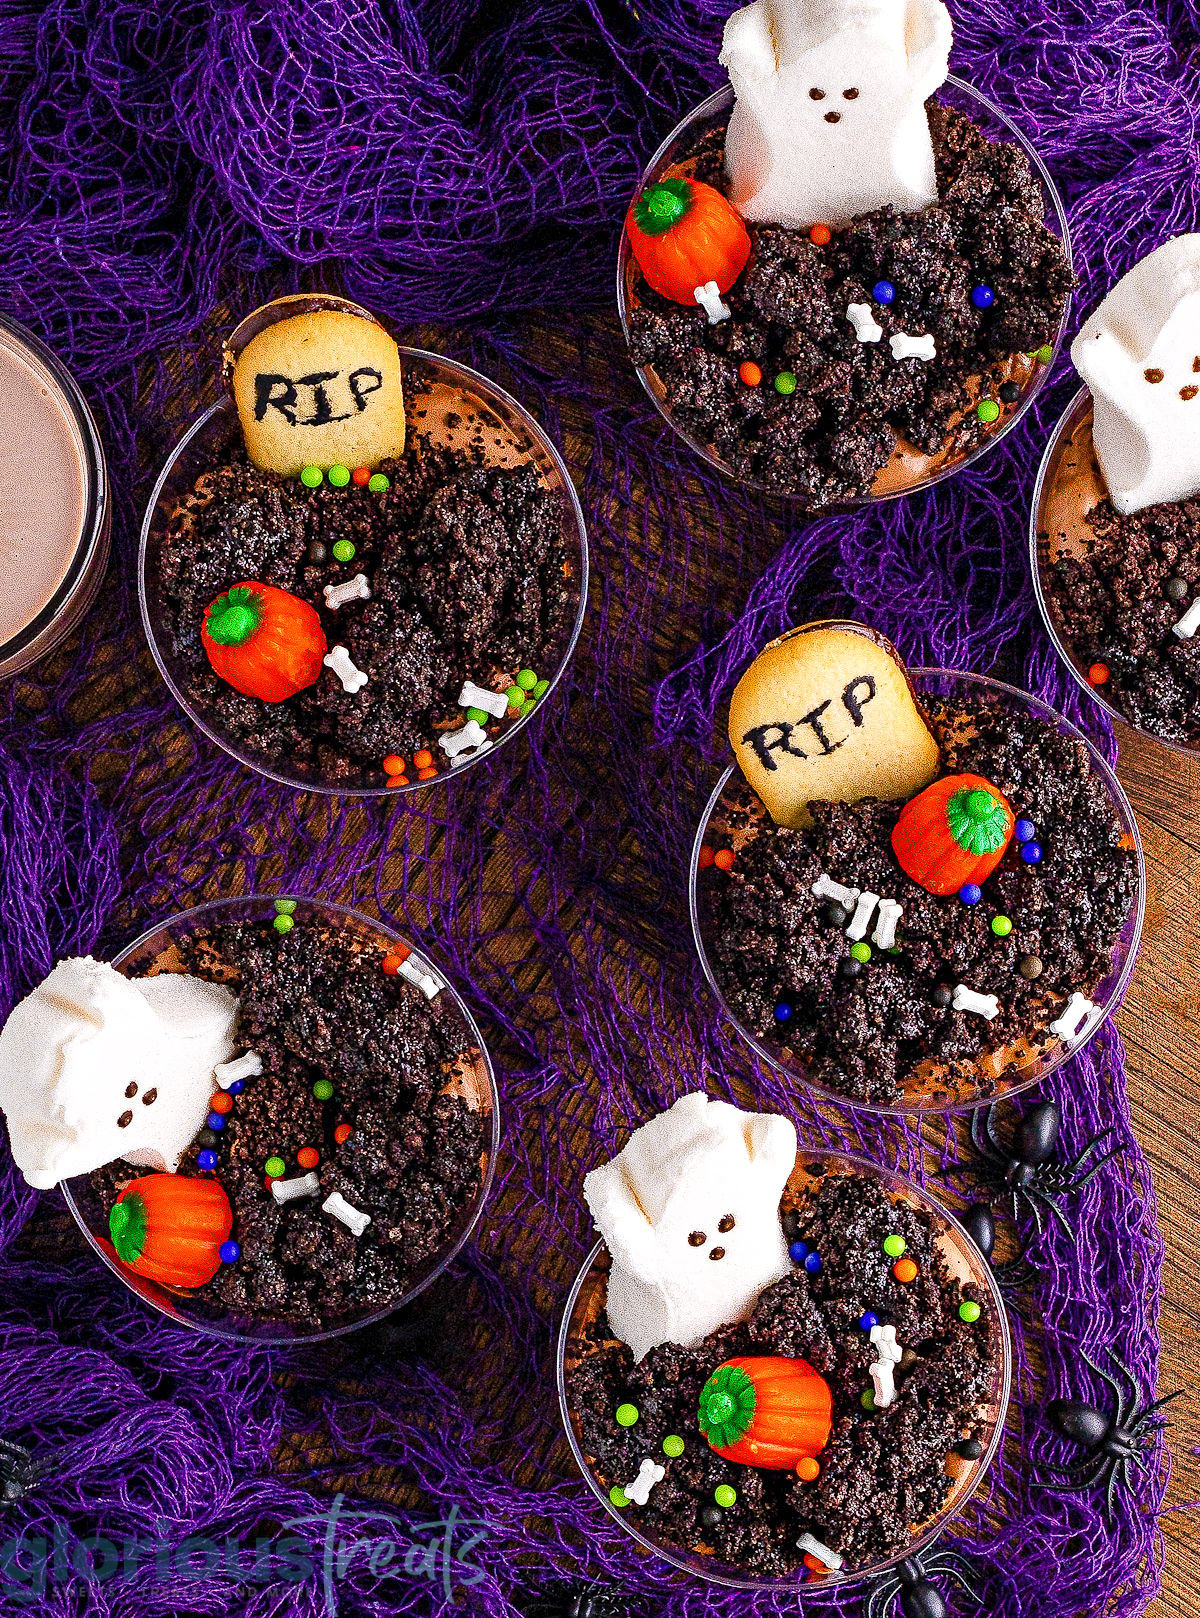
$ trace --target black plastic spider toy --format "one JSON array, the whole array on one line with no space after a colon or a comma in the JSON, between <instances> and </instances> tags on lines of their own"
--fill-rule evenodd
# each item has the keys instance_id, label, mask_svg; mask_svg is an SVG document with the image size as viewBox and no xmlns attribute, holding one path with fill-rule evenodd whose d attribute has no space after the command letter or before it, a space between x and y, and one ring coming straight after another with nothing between
<instances>
[{"instance_id":1,"label":"black plastic spider toy","mask_svg":"<svg viewBox=\"0 0 1200 1618\"><path fill-rule=\"evenodd\" d=\"M9 1440L0 1439L0 1510L23 1498L38 1481L46 1468L45 1463L35 1460L27 1449Z\"/></svg>"},{"instance_id":2,"label":"black plastic spider toy","mask_svg":"<svg viewBox=\"0 0 1200 1618\"><path fill-rule=\"evenodd\" d=\"M1042 1462L1045 1470L1058 1473L1058 1479L1039 1479L1033 1487L1080 1494L1106 1484L1106 1510L1111 1519L1118 1477L1130 1488L1134 1485L1133 1470L1149 1473L1140 1455L1153 1444L1156 1433L1166 1424L1167 1417L1157 1414L1163 1406L1182 1394L1180 1389L1143 1408L1137 1382L1129 1367L1109 1348L1107 1357L1128 1383L1128 1393L1115 1378L1081 1351L1085 1363L1114 1391L1117 1409L1111 1418L1095 1406L1075 1399L1055 1399L1046 1412L1057 1431L1086 1450L1085 1457L1065 1466Z\"/></svg>"},{"instance_id":3,"label":"black plastic spider toy","mask_svg":"<svg viewBox=\"0 0 1200 1618\"><path fill-rule=\"evenodd\" d=\"M974 1571L970 1562L956 1552L939 1550L936 1545L922 1555L906 1558L882 1576L872 1589L865 1604L864 1618L884 1618L898 1596L902 1618L947 1618L947 1606L931 1580L936 1577L951 1580L970 1596L974 1605L979 1606L982 1600L970 1578Z\"/></svg>"},{"instance_id":4,"label":"black plastic spider toy","mask_svg":"<svg viewBox=\"0 0 1200 1618\"><path fill-rule=\"evenodd\" d=\"M1045 1231L1047 1213L1074 1243L1077 1238L1058 1200L1085 1187L1107 1162L1124 1148L1119 1143L1099 1157L1094 1156L1116 1131L1111 1128L1092 1138L1073 1162L1066 1164L1051 1162L1061 1131L1061 1113L1055 1101L1039 1102L1020 1118L1007 1148L996 1134L996 1104L974 1112L971 1119L971 1140L983 1162L965 1164L957 1171L974 1177L993 1201L1006 1197L1015 1222L1023 1208L1033 1217L1039 1237Z\"/></svg>"},{"instance_id":5,"label":"black plastic spider toy","mask_svg":"<svg viewBox=\"0 0 1200 1618\"><path fill-rule=\"evenodd\" d=\"M995 1222L989 1206L983 1203L973 1203L962 1212L960 1220L967 1232L986 1260L1002 1293L1013 1293L1026 1286L1034 1279L1036 1272L1029 1263L1023 1249L1012 1259L998 1263L992 1261L995 1238Z\"/></svg>"},{"instance_id":6,"label":"black plastic spider toy","mask_svg":"<svg viewBox=\"0 0 1200 1618\"><path fill-rule=\"evenodd\" d=\"M612 1586L598 1581L579 1581L568 1583L559 1581L543 1589L518 1608L529 1618L633 1618L635 1609L625 1597Z\"/></svg>"}]
</instances>

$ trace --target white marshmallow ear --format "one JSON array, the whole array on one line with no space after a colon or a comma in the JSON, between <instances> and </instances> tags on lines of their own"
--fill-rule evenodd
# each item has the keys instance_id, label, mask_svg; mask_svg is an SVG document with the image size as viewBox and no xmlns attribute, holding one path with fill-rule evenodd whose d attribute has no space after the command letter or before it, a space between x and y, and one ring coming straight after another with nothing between
<instances>
[{"instance_id":1,"label":"white marshmallow ear","mask_svg":"<svg viewBox=\"0 0 1200 1618\"><path fill-rule=\"evenodd\" d=\"M773 1182L781 1176L785 1182L795 1165L797 1142L795 1127L790 1120L775 1114L748 1114L744 1130L748 1153L753 1167L760 1170Z\"/></svg>"},{"instance_id":2,"label":"white marshmallow ear","mask_svg":"<svg viewBox=\"0 0 1200 1618\"><path fill-rule=\"evenodd\" d=\"M584 1197L597 1228L602 1231L610 1251L620 1253L623 1267L647 1286L656 1284L661 1264L661 1254L654 1237L654 1228L626 1180L618 1158L589 1173L583 1181Z\"/></svg>"}]
</instances>

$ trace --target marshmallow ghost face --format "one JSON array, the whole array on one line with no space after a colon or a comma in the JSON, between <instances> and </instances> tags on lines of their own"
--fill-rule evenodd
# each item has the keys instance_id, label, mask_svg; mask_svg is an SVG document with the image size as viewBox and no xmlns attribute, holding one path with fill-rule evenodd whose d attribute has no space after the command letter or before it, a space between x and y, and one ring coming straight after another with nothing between
<instances>
[{"instance_id":1,"label":"marshmallow ghost face","mask_svg":"<svg viewBox=\"0 0 1200 1618\"><path fill-rule=\"evenodd\" d=\"M936 174L925 100L946 78L951 37L951 19L941 0L755 0L727 22L722 53L736 96L726 139L726 161L733 200L747 220L803 229L814 223L843 224L856 215L890 204L900 211L917 211L937 200Z\"/></svg>"},{"instance_id":2,"label":"marshmallow ghost face","mask_svg":"<svg viewBox=\"0 0 1200 1618\"><path fill-rule=\"evenodd\" d=\"M796 1158L795 1127L781 1116L747 1113L697 1092L686 1096L638 1130L617 1158L586 1176L585 1197L612 1256L606 1308L612 1332L632 1348L636 1361L664 1340L692 1347L720 1325L747 1318L762 1290L791 1269L779 1217L779 1200Z\"/></svg>"},{"instance_id":3,"label":"marshmallow ghost face","mask_svg":"<svg viewBox=\"0 0 1200 1618\"><path fill-rule=\"evenodd\" d=\"M1115 286L1083 327L1071 348L1072 361L1092 392L1094 404L1093 441L1113 506L1126 515L1157 503L1187 499L1200 493L1200 234L1190 234L1174 239L1144 258Z\"/></svg>"}]
</instances>

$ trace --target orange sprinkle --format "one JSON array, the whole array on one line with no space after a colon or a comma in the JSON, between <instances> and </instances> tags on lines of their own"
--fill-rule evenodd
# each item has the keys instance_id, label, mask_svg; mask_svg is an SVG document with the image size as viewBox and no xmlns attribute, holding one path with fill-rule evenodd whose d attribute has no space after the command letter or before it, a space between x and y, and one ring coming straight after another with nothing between
<instances>
[{"instance_id":1,"label":"orange sprinkle","mask_svg":"<svg viewBox=\"0 0 1200 1618\"><path fill-rule=\"evenodd\" d=\"M347 1123L342 1123L337 1125L334 1131L334 1135L335 1143L342 1144L349 1138L352 1133L352 1127Z\"/></svg>"},{"instance_id":2,"label":"orange sprinkle","mask_svg":"<svg viewBox=\"0 0 1200 1618\"><path fill-rule=\"evenodd\" d=\"M762 380L762 372L760 367L752 361L744 361L739 368L739 375L742 382L749 387L756 387L760 385Z\"/></svg>"},{"instance_id":3,"label":"orange sprinkle","mask_svg":"<svg viewBox=\"0 0 1200 1618\"><path fill-rule=\"evenodd\" d=\"M437 776L438 772L435 767L429 766L418 770L418 780L424 780L432 779Z\"/></svg>"},{"instance_id":4,"label":"orange sprinkle","mask_svg":"<svg viewBox=\"0 0 1200 1618\"><path fill-rule=\"evenodd\" d=\"M1098 662L1090 666L1088 673L1088 678L1090 683L1097 686L1105 684L1110 676L1110 670L1104 663Z\"/></svg>"},{"instance_id":5,"label":"orange sprinkle","mask_svg":"<svg viewBox=\"0 0 1200 1618\"><path fill-rule=\"evenodd\" d=\"M722 849L715 852L713 856L713 863L719 870L729 871L734 863L734 852L730 849Z\"/></svg>"},{"instance_id":6,"label":"orange sprinkle","mask_svg":"<svg viewBox=\"0 0 1200 1618\"><path fill-rule=\"evenodd\" d=\"M357 486L364 486L368 484L371 474L369 469L365 467L352 468L351 476L352 482Z\"/></svg>"},{"instance_id":7,"label":"orange sprinkle","mask_svg":"<svg viewBox=\"0 0 1200 1618\"><path fill-rule=\"evenodd\" d=\"M814 1482L820 1474L820 1464L813 1458L804 1458L798 1462L795 1470L797 1475L802 1482Z\"/></svg>"},{"instance_id":8,"label":"orange sprinkle","mask_svg":"<svg viewBox=\"0 0 1200 1618\"><path fill-rule=\"evenodd\" d=\"M713 865L714 861L714 851L709 845L703 845L699 851L698 862L700 868L705 869Z\"/></svg>"},{"instance_id":9,"label":"orange sprinkle","mask_svg":"<svg viewBox=\"0 0 1200 1618\"><path fill-rule=\"evenodd\" d=\"M430 767L433 763L433 755L428 749L420 749L413 755L413 763L418 771Z\"/></svg>"},{"instance_id":10,"label":"orange sprinkle","mask_svg":"<svg viewBox=\"0 0 1200 1618\"><path fill-rule=\"evenodd\" d=\"M403 774L389 776L386 784L390 788L407 786L410 782L409 776Z\"/></svg>"},{"instance_id":11,"label":"orange sprinkle","mask_svg":"<svg viewBox=\"0 0 1200 1618\"><path fill-rule=\"evenodd\" d=\"M297 1162L302 1169L309 1170L315 1167L320 1159L320 1153L313 1147L303 1147L297 1153Z\"/></svg>"},{"instance_id":12,"label":"orange sprinkle","mask_svg":"<svg viewBox=\"0 0 1200 1618\"><path fill-rule=\"evenodd\" d=\"M898 1260L893 1267L893 1273L896 1279L903 1284L907 1284L914 1280L918 1273L918 1267L912 1259L906 1257Z\"/></svg>"},{"instance_id":13,"label":"orange sprinkle","mask_svg":"<svg viewBox=\"0 0 1200 1618\"><path fill-rule=\"evenodd\" d=\"M233 1108L234 1103L233 1097L224 1091L219 1091L210 1099L210 1109L219 1114L228 1114Z\"/></svg>"},{"instance_id":14,"label":"orange sprinkle","mask_svg":"<svg viewBox=\"0 0 1200 1618\"><path fill-rule=\"evenodd\" d=\"M276 1177L272 1176L266 1176L264 1180L265 1187L269 1192L274 1183Z\"/></svg>"},{"instance_id":15,"label":"orange sprinkle","mask_svg":"<svg viewBox=\"0 0 1200 1618\"><path fill-rule=\"evenodd\" d=\"M824 1563L810 1553L806 1553L803 1560L805 1567L814 1573L824 1576L828 1571Z\"/></svg>"},{"instance_id":16,"label":"orange sprinkle","mask_svg":"<svg viewBox=\"0 0 1200 1618\"><path fill-rule=\"evenodd\" d=\"M388 754L382 761L382 768L387 775L398 775L403 773L406 767L404 758L395 754Z\"/></svg>"},{"instance_id":17,"label":"orange sprinkle","mask_svg":"<svg viewBox=\"0 0 1200 1618\"><path fill-rule=\"evenodd\" d=\"M811 240L815 245L822 246L827 245L831 240L832 233L829 226L821 222L811 227L809 234Z\"/></svg>"},{"instance_id":18,"label":"orange sprinkle","mask_svg":"<svg viewBox=\"0 0 1200 1618\"><path fill-rule=\"evenodd\" d=\"M395 975L410 953L404 946L398 946L386 955L382 963L382 970L387 975Z\"/></svg>"}]
</instances>

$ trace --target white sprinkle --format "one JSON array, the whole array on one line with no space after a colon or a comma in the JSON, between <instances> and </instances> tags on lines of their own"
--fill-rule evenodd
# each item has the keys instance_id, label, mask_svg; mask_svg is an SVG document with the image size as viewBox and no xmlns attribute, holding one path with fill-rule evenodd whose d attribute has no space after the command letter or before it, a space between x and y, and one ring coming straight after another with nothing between
<instances>
[{"instance_id":1,"label":"white sprinkle","mask_svg":"<svg viewBox=\"0 0 1200 1618\"><path fill-rule=\"evenodd\" d=\"M281 1204L294 1200L319 1194L320 1184L316 1173L311 1171L305 1175L285 1180L281 1179L273 1180L271 1189L276 1201Z\"/></svg>"},{"instance_id":2,"label":"white sprinkle","mask_svg":"<svg viewBox=\"0 0 1200 1618\"><path fill-rule=\"evenodd\" d=\"M1200 628L1200 595L1191 604L1178 622L1172 626L1172 631L1179 639L1191 639Z\"/></svg>"},{"instance_id":3,"label":"white sprinkle","mask_svg":"<svg viewBox=\"0 0 1200 1618\"><path fill-rule=\"evenodd\" d=\"M694 288L695 301L706 311L709 325L715 325L731 318L731 309L722 301L718 285L714 279Z\"/></svg>"},{"instance_id":4,"label":"white sprinkle","mask_svg":"<svg viewBox=\"0 0 1200 1618\"><path fill-rule=\"evenodd\" d=\"M478 756L489 749L492 744L484 729L475 720L468 720L461 729L443 734L440 739L439 745L452 762L457 762L459 755L464 754L468 757Z\"/></svg>"},{"instance_id":5,"label":"white sprinkle","mask_svg":"<svg viewBox=\"0 0 1200 1618\"><path fill-rule=\"evenodd\" d=\"M263 1070L262 1059L255 1050L248 1050L245 1054L234 1060L218 1065L214 1068L214 1075L221 1089L228 1089L232 1083L260 1075Z\"/></svg>"},{"instance_id":6,"label":"white sprinkle","mask_svg":"<svg viewBox=\"0 0 1200 1618\"><path fill-rule=\"evenodd\" d=\"M350 1229L356 1237L360 1237L371 1222L371 1216L356 1209L345 1200L339 1192L334 1191L326 1199L322 1205L323 1210L329 1213Z\"/></svg>"},{"instance_id":7,"label":"white sprinkle","mask_svg":"<svg viewBox=\"0 0 1200 1618\"><path fill-rule=\"evenodd\" d=\"M863 303L852 303L847 306L846 316L855 328L856 337L860 343L878 343L883 336L883 329L876 320L870 305Z\"/></svg>"},{"instance_id":8,"label":"white sprinkle","mask_svg":"<svg viewBox=\"0 0 1200 1618\"><path fill-rule=\"evenodd\" d=\"M904 906L896 901L882 897L879 902L875 929L871 939L879 949L890 950L895 944L897 926L903 913Z\"/></svg>"},{"instance_id":9,"label":"white sprinkle","mask_svg":"<svg viewBox=\"0 0 1200 1618\"><path fill-rule=\"evenodd\" d=\"M859 896L854 914L845 930L845 936L855 942L862 940L866 936L871 916L879 900L879 896L864 890Z\"/></svg>"},{"instance_id":10,"label":"white sprinkle","mask_svg":"<svg viewBox=\"0 0 1200 1618\"><path fill-rule=\"evenodd\" d=\"M1050 1024L1050 1031L1064 1041L1070 1041L1079 1037L1089 1018L1099 1009L1092 1001L1077 991L1072 993L1060 1017Z\"/></svg>"},{"instance_id":11,"label":"white sprinkle","mask_svg":"<svg viewBox=\"0 0 1200 1618\"><path fill-rule=\"evenodd\" d=\"M331 610L336 610L350 601L370 599L371 593L364 573L359 572L351 579L341 584L324 586L323 591L326 607Z\"/></svg>"},{"instance_id":12,"label":"white sprinkle","mask_svg":"<svg viewBox=\"0 0 1200 1618\"><path fill-rule=\"evenodd\" d=\"M505 717L509 705L507 696L481 687L468 680L464 683L458 699L458 705L465 708L475 707L484 710L497 719Z\"/></svg>"},{"instance_id":13,"label":"white sprinkle","mask_svg":"<svg viewBox=\"0 0 1200 1618\"><path fill-rule=\"evenodd\" d=\"M952 1006L954 1010L976 1013L991 1021L999 1014L1000 1006L996 995L979 993L960 982L953 991Z\"/></svg>"},{"instance_id":14,"label":"white sprinkle","mask_svg":"<svg viewBox=\"0 0 1200 1618\"><path fill-rule=\"evenodd\" d=\"M906 333L895 333L889 340L893 358L898 361L909 358L931 361L936 358L936 349L934 337L930 334L924 334L918 338Z\"/></svg>"},{"instance_id":15,"label":"white sprinkle","mask_svg":"<svg viewBox=\"0 0 1200 1618\"><path fill-rule=\"evenodd\" d=\"M843 1558L806 1531L800 1535L795 1543L801 1551L812 1555L831 1571L840 1570L843 1565Z\"/></svg>"},{"instance_id":16,"label":"white sprinkle","mask_svg":"<svg viewBox=\"0 0 1200 1618\"><path fill-rule=\"evenodd\" d=\"M868 1367L874 1386L875 1405L880 1408L887 1408L895 1399L894 1367L900 1363L903 1351L896 1339L895 1325L876 1325L870 1331L870 1341L877 1349L877 1360Z\"/></svg>"},{"instance_id":17,"label":"white sprinkle","mask_svg":"<svg viewBox=\"0 0 1200 1618\"><path fill-rule=\"evenodd\" d=\"M323 659L323 663L335 673L341 682L344 690L350 694L355 694L368 683L368 675L356 668L346 647L338 643Z\"/></svg>"},{"instance_id":18,"label":"white sprinkle","mask_svg":"<svg viewBox=\"0 0 1200 1618\"><path fill-rule=\"evenodd\" d=\"M830 900L838 903L848 910L853 910L858 900L860 890L847 887L837 882L823 872L816 882L812 884L811 891L816 898Z\"/></svg>"},{"instance_id":19,"label":"white sprinkle","mask_svg":"<svg viewBox=\"0 0 1200 1618\"><path fill-rule=\"evenodd\" d=\"M647 1503L651 1489L665 1477L665 1468L648 1457L642 1461L638 1476L633 1482L625 1486L624 1492L631 1504L643 1506Z\"/></svg>"}]
</instances>

